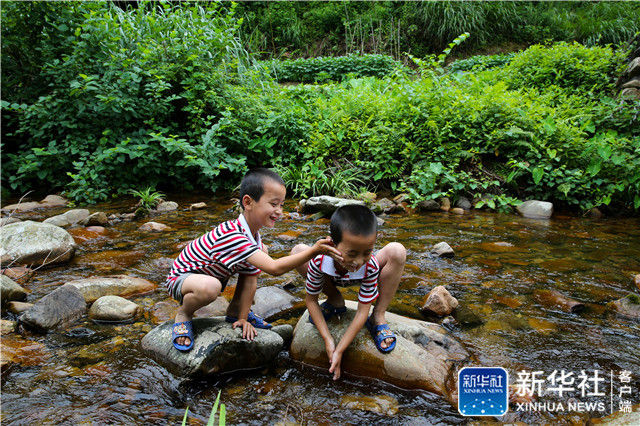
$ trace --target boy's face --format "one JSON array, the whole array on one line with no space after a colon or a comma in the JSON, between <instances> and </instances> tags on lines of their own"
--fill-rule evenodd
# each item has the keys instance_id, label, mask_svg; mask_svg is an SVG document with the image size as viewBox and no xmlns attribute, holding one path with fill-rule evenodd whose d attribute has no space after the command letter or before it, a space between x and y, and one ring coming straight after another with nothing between
<instances>
[{"instance_id":1,"label":"boy's face","mask_svg":"<svg viewBox=\"0 0 640 426\"><path fill-rule=\"evenodd\" d=\"M265 179L263 186L264 192L258 201L245 194L242 202L244 206L244 214L260 227L274 227L277 220L282 216L283 210L283 206L286 195L286 188L279 183L271 179Z\"/></svg>"},{"instance_id":2,"label":"boy's face","mask_svg":"<svg viewBox=\"0 0 640 426\"><path fill-rule=\"evenodd\" d=\"M352 272L356 271L369 261L373 252L377 234L373 233L369 235L356 235L346 231L342 234L342 240L338 243L336 247L342 254L343 260L340 264L348 271Z\"/></svg>"}]
</instances>

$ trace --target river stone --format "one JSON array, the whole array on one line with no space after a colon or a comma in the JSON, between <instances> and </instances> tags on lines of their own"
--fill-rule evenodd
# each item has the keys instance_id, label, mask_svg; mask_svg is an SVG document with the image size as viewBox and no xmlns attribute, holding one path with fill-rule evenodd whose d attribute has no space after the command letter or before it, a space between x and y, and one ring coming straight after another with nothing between
<instances>
[{"instance_id":1,"label":"river stone","mask_svg":"<svg viewBox=\"0 0 640 426\"><path fill-rule=\"evenodd\" d=\"M620 315L632 319L640 320L640 298L636 295L630 295L610 303L610 306Z\"/></svg>"},{"instance_id":2,"label":"river stone","mask_svg":"<svg viewBox=\"0 0 640 426\"><path fill-rule=\"evenodd\" d=\"M640 274L636 274L634 278L636 286L638 289L639 291L640 289Z\"/></svg>"},{"instance_id":3,"label":"river stone","mask_svg":"<svg viewBox=\"0 0 640 426\"><path fill-rule=\"evenodd\" d=\"M540 219L546 219L550 218L553 213L553 204L549 202L540 201L534 200L528 200L517 206L517 211L523 216L527 218Z\"/></svg>"},{"instance_id":4,"label":"river stone","mask_svg":"<svg viewBox=\"0 0 640 426\"><path fill-rule=\"evenodd\" d=\"M624 99L640 99L640 89L636 88L627 88L622 90L620 96Z\"/></svg>"},{"instance_id":5,"label":"river stone","mask_svg":"<svg viewBox=\"0 0 640 426\"><path fill-rule=\"evenodd\" d=\"M259 316L269 321L280 317L288 313L295 308L304 308L304 302L298 297L292 295L286 291L278 287L272 286L258 288L254 297L255 302L252 308L253 312Z\"/></svg>"},{"instance_id":6,"label":"river stone","mask_svg":"<svg viewBox=\"0 0 640 426\"><path fill-rule=\"evenodd\" d=\"M9 205L2 208L1 211L9 213L12 212L24 212L33 210L39 208L46 207L38 202L21 202L23 203L13 204Z\"/></svg>"},{"instance_id":7,"label":"river stone","mask_svg":"<svg viewBox=\"0 0 640 426\"><path fill-rule=\"evenodd\" d=\"M109 224L109 220L105 212L97 212L90 215L84 219L79 222L82 226L103 226Z\"/></svg>"},{"instance_id":8,"label":"river stone","mask_svg":"<svg viewBox=\"0 0 640 426\"><path fill-rule=\"evenodd\" d=\"M207 305L204 306L195 311L193 316L197 318L198 317L214 317L227 315L226 314L229 304L229 303L225 297L220 296L215 300ZM175 319L175 314L171 317Z\"/></svg>"},{"instance_id":9,"label":"river stone","mask_svg":"<svg viewBox=\"0 0 640 426\"><path fill-rule=\"evenodd\" d=\"M21 285L26 283L32 278L35 273L35 271L29 268L25 267L9 267L11 268L4 269L1 273L7 276L13 280L17 283Z\"/></svg>"},{"instance_id":10,"label":"river stone","mask_svg":"<svg viewBox=\"0 0 640 426\"><path fill-rule=\"evenodd\" d=\"M440 242L432 247L430 250L430 253L438 257L454 257L455 254L452 248L445 242Z\"/></svg>"},{"instance_id":11,"label":"river stone","mask_svg":"<svg viewBox=\"0 0 640 426\"><path fill-rule=\"evenodd\" d=\"M632 77L639 76L640 74L640 57L635 57L629 64L625 73L628 77Z\"/></svg>"},{"instance_id":12,"label":"river stone","mask_svg":"<svg viewBox=\"0 0 640 426\"><path fill-rule=\"evenodd\" d=\"M104 296L111 295L126 297L151 292L156 288L156 285L147 280L135 277L124 275L115 275L104 277L92 277L85 279L71 281L67 283L77 288L84 298L87 303L91 303Z\"/></svg>"},{"instance_id":13,"label":"river stone","mask_svg":"<svg viewBox=\"0 0 640 426\"><path fill-rule=\"evenodd\" d=\"M205 209L207 206L207 204L203 202L198 202L200 203L194 203L190 205L189 210L194 210Z\"/></svg>"},{"instance_id":14,"label":"river stone","mask_svg":"<svg viewBox=\"0 0 640 426\"><path fill-rule=\"evenodd\" d=\"M140 308L137 304L119 296L107 295L109 296L103 296L98 299L92 304L88 314L91 319L99 321L121 322L130 321L134 319L138 313Z\"/></svg>"},{"instance_id":15,"label":"river stone","mask_svg":"<svg viewBox=\"0 0 640 426\"><path fill-rule=\"evenodd\" d=\"M449 210L449 212L453 214L459 215L463 215L465 214L465 210L463 208L457 207L455 207Z\"/></svg>"},{"instance_id":16,"label":"river stone","mask_svg":"<svg viewBox=\"0 0 640 426\"><path fill-rule=\"evenodd\" d=\"M178 203L171 201L164 201L160 203L156 206L156 211L160 212L173 211L178 209Z\"/></svg>"},{"instance_id":17,"label":"river stone","mask_svg":"<svg viewBox=\"0 0 640 426\"><path fill-rule=\"evenodd\" d=\"M344 353L341 365L342 371L354 375L375 378L405 388L426 390L445 397L454 406L457 402L456 378L455 373L470 356L467 350L459 343L440 325L412 319L386 312L386 318L397 337L396 346L392 352L385 354L378 351L368 331L363 327ZM290 352L293 359L309 364L328 369L329 364L323 340L314 325L308 322L308 311L305 311L295 327ZM337 344L354 317L357 303L352 301L346 301L347 311L340 320L336 318L329 321L328 328Z\"/></svg>"},{"instance_id":18,"label":"river stone","mask_svg":"<svg viewBox=\"0 0 640 426\"><path fill-rule=\"evenodd\" d=\"M13 217L4 217L0 219L0 227L3 226L13 223L17 223L22 221L21 220L17 218Z\"/></svg>"},{"instance_id":19,"label":"river stone","mask_svg":"<svg viewBox=\"0 0 640 426\"><path fill-rule=\"evenodd\" d=\"M29 309L24 312L19 318L19 322L38 331L45 332L56 327L63 326L81 317L86 311L86 303L79 290L75 287L68 284L59 287L38 301Z\"/></svg>"},{"instance_id":20,"label":"river stone","mask_svg":"<svg viewBox=\"0 0 640 426\"><path fill-rule=\"evenodd\" d=\"M622 85L622 89L631 88L636 88L640 89L640 78L636 78L632 80L631 80L626 83Z\"/></svg>"},{"instance_id":21,"label":"river stone","mask_svg":"<svg viewBox=\"0 0 640 426\"><path fill-rule=\"evenodd\" d=\"M3 305L9 301L20 300L25 300L27 295L27 291L9 277L5 275L0 275L0 298Z\"/></svg>"},{"instance_id":22,"label":"river stone","mask_svg":"<svg viewBox=\"0 0 640 426\"><path fill-rule=\"evenodd\" d=\"M635 425L640 425L640 404L636 404L630 407L630 412L626 412L618 411L611 414L605 417L599 418L590 418L588 424L591 425L624 426Z\"/></svg>"},{"instance_id":23,"label":"river stone","mask_svg":"<svg viewBox=\"0 0 640 426\"><path fill-rule=\"evenodd\" d=\"M22 302L16 301L11 301L6 304L7 310L12 313L17 314L21 314L33 306L33 304L29 303Z\"/></svg>"},{"instance_id":24,"label":"river stone","mask_svg":"<svg viewBox=\"0 0 640 426\"><path fill-rule=\"evenodd\" d=\"M171 227L161 223L151 221L144 224L138 228L139 230L144 231L160 232L167 231L171 230Z\"/></svg>"},{"instance_id":25,"label":"river stone","mask_svg":"<svg viewBox=\"0 0 640 426\"><path fill-rule=\"evenodd\" d=\"M451 208L451 202L449 198L447 197L442 197L438 199L439 205L440 203L440 208L441 210L446 212L450 210Z\"/></svg>"},{"instance_id":26,"label":"river stone","mask_svg":"<svg viewBox=\"0 0 640 426\"><path fill-rule=\"evenodd\" d=\"M90 214L88 209L72 209L60 215L54 216L44 220L43 223L47 223L62 227L68 227L74 224L76 224L88 218Z\"/></svg>"},{"instance_id":27,"label":"river stone","mask_svg":"<svg viewBox=\"0 0 640 426\"><path fill-rule=\"evenodd\" d=\"M464 210L470 210L472 206L470 200L465 197L460 197L456 202L455 206Z\"/></svg>"},{"instance_id":28,"label":"river stone","mask_svg":"<svg viewBox=\"0 0 640 426\"><path fill-rule=\"evenodd\" d=\"M71 235L65 230L52 224L29 221L25 221L4 226L0 230L0 263L22 265L29 264L36 265L62 263L72 258L77 246Z\"/></svg>"},{"instance_id":29,"label":"river stone","mask_svg":"<svg viewBox=\"0 0 640 426\"><path fill-rule=\"evenodd\" d=\"M321 212L327 215L331 214L338 208L345 205L365 205L364 201L327 196L318 196L301 200L299 204L301 214L302 213L308 213Z\"/></svg>"},{"instance_id":30,"label":"river stone","mask_svg":"<svg viewBox=\"0 0 640 426\"><path fill-rule=\"evenodd\" d=\"M141 340L142 351L175 375L200 378L204 375L226 373L241 370L261 368L271 364L282 349L284 344L282 337L273 331L260 329L255 339L251 341L242 338L242 333L240 328L233 329L231 324L226 322L222 316L214 318L198 318L193 320L193 328L195 336L194 348L187 352L180 352L173 346L171 338L173 321L165 323L153 329Z\"/></svg>"},{"instance_id":31,"label":"river stone","mask_svg":"<svg viewBox=\"0 0 640 426\"><path fill-rule=\"evenodd\" d=\"M67 205L68 201L68 200L60 196L56 195L49 195L39 202L42 204L46 206L47 207L63 207Z\"/></svg>"},{"instance_id":32,"label":"river stone","mask_svg":"<svg viewBox=\"0 0 640 426\"><path fill-rule=\"evenodd\" d=\"M440 316L445 316L450 314L458 305L458 301L447 290L444 286L437 286L431 290L427 296L426 296L421 310L426 313L433 313Z\"/></svg>"},{"instance_id":33,"label":"river stone","mask_svg":"<svg viewBox=\"0 0 640 426\"><path fill-rule=\"evenodd\" d=\"M387 395L368 396L356 395L344 395L340 401L340 407L353 410L367 411L388 416L393 416L397 414L399 405L397 399Z\"/></svg>"},{"instance_id":34,"label":"river stone","mask_svg":"<svg viewBox=\"0 0 640 426\"><path fill-rule=\"evenodd\" d=\"M3 319L1 320L0 321L0 334L3 335L10 334L16 331L17 323L13 321Z\"/></svg>"},{"instance_id":35,"label":"river stone","mask_svg":"<svg viewBox=\"0 0 640 426\"><path fill-rule=\"evenodd\" d=\"M421 211L440 211L440 204L436 201L432 199L430 200L424 200L420 201L417 205L418 210Z\"/></svg>"}]
</instances>

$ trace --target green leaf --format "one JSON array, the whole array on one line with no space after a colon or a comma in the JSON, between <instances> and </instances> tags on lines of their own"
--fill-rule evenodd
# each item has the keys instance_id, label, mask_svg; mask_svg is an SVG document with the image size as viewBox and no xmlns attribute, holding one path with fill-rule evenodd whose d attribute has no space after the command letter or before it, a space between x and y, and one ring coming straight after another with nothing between
<instances>
[{"instance_id":1,"label":"green leaf","mask_svg":"<svg viewBox=\"0 0 640 426\"><path fill-rule=\"evenodd\" d=\"M591 176L594 176L600 171L601 167L601 161L598 159L594 159L586 169L586 173Z\"/></svg>"},{"instance_id":2,"label":"green leaf","mask_svg":"<svg viewBox=\"0 0 640 426\"><path fill-rule=\"evenodd\" d=\"M571 185L567 183L564 183L558 186L558 190L562 192L565 196L566 198L568 195L568 193L571 188Z\"/></svg>"},{"instance_id":3,"label":"green leaf","mask_svg":"<svg viewBox=\"0 0 640 426\"><path fill-rule=\"evenodd\" d=\"M213 407L212 408L210 416L208 421L207 426L213 426L214 424L215 415L217 411L220 399L221 390L220 389Z\"/></svg>"},{"instance_id":4,"label":"green leaf","mask_svg":"<svg viewBox=\"0 0 640 426\"><path fill-rule=\"evenodd\" d=\"M188 413L189 407L187 407L185 411L184 418L183 416L182 426L185 426L186 424Z\"/></svg>"},{"instance_id":5,"label":"green leaf","mask_svg":"<svg viewBox=\"0 0 640 426\"><path fill-rule=\"evenodd\" d=\"M539 184L544 174L544 169L541 167L535 167L537 168L533 169L532 174L534 181L535 185Z\"/></svg>"},{"instance_id":6,"label":"green leaf","mask_svg":"<svg viewBox=\"0 0 640 426\"><path fill-rule=\"evenodd\" d=\"M640 208L640 195L635 195L634 202L634 208L636 209Z\"/></svg>"},{"instance_id":7,"label":"green leaf","mask_svg":"<svg viewBox=\"0 0 640 426\"><path fill-rule=\"evenodd\" d=\"M219 425L222 426L226 424L226 408L225 404L221 404L219 416Z\"/></svg>"}]
</instances>

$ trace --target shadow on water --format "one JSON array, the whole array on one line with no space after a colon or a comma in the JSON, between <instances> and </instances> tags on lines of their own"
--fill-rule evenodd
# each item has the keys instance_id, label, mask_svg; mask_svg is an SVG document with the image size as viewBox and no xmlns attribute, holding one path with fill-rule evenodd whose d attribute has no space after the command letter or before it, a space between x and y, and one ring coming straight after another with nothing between
<instances>
[{"instance_id":1,"label":"shadow on water","mask_svg":"<svg viewBox=\"0 0 640 426\"><path fill-rule=\"evenodd\" d=\"M188 405L192 421L205 423L220 388L230 423L260 424L281 422L322 423L458 424L469 421L441 398L427 392L403 390L378 381L352 377L333 382L326 371L294 362L285 351L269 369L193 381L174 376L139 351L139 340L159 322L151 313L159 303L170 301L162 285L169 265L183 245L222 221L235 217L229 199L173 198L185 207L193 202L206 201L209 207L203 210L167 212L150 218L173 228L165 233L144 233L137 228L148 219L114 224L108 235L84 239L71 263L39 271L25 286L30 292L27 302L33 302L67 281L96 275L127 274L144 278L161 285L152 293L133 298L146 312L133 324L110 325L81 320L68 329L43 335L3 336L3 344L24 345L25 339L31 343L32 360L13 367L2 379L2 422L6 424L63 423L179 423ZM631 276L640 273L640 220L564 218L545 221L527 220L516 216L479 212L462 216L437 213L426 215L390 216L380 230L377 248L398 240L408 249L407 267L391 312L425 320L419 310L424 298L435 285L444 285L461 302L459 322L445 325L485 365L506 367L513 375L520 370L617 371L625 369L640 374L640 323L610 314L605 305L636 290ZM285 255L295 243L311 243L328 234L328 223L285 220L262 233L274 257ZM395 414L349 409L341 401L373 395L389 397ZM581 314L568 312L539 298L540 290L554 290L587 306ZM259 287L294 281L293 294L304 296L303 282L290 272L280 277L261 277ZM452 260L429 257L429 247L444 240L457 252ZM94 206L90 211L125 212L133 203L119 202ZM533 414L522 417L524 421L567 421L561 413L542 418ZM294 242L279 240L276 236L292 228L304 230ZM20 216L40 220L61 211L41 211ZM295 324L299 310L276 322ZM347 289L346 298L356 300L356 289ZM294 202L288 202L286 208L294 210ZM474 321L462 320L463 313ZM2 318L16 319L11 313ZM631 396L636 404L640 395ZM609 413L594 413L595 418Z\"/></svg>"}]
</instances>

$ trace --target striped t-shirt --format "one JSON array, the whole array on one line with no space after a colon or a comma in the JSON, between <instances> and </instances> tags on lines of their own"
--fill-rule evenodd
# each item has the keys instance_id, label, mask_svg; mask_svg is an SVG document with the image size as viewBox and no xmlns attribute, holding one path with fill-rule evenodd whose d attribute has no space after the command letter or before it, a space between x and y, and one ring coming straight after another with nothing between
<instances>
[{"instance_id":1,"label":"striped t-shirt","mask_svg":"<svg viewBox=\"0 0 640 426\"><path fill-rule=\"evenodd\" d=\"M260 233L256 234L257 240L251 235L249 227L244 216L240 215L237 219L224 222L211 231L188 244L175 260L169 273L166 282L167 288L171 294L177 278L181 275L188 273L196 273L209 275L224 281L236 273L244 275L255 275L262 272L245 260L262 247Z\"/></svg>"},{"instance_id":2,"label":"striped t-shirt","mask_svg":"<svg viewBox=\"0 0 640 426\"><path fill-rule=\"evenodd\" d=\"M341 286L361 284L357 300L362 303L372 303L378 296L378 280L380 272L380 268L376 258L373 254L368 262L355 272L348 272L342 275L337 272L333 260L330 256L318 255L310 261L307 272L306 289L307 293L313 295L319 294L322 291L323 281L326 276L332 279L335 284Z\"/></svg>"}]
</instances>

